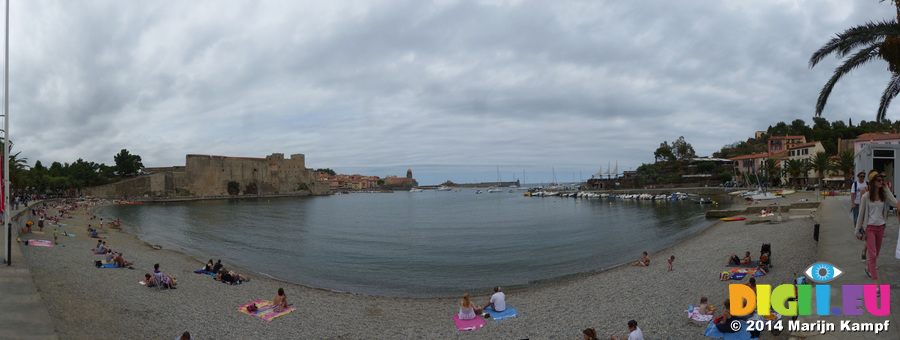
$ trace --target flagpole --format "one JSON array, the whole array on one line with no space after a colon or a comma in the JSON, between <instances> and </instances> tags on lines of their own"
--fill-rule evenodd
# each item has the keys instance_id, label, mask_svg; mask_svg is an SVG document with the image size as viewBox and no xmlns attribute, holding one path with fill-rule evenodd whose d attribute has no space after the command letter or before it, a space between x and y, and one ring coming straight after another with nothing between
<instances>
[{"instance_id":1,"label":"flagpole","mask_svg":"<svg viewBox=\"0 0 900 340\"><path fill-rule=\"evenodd\" d=\"M2 180L3 188L3 196L4 218L6 233L6 262L9 267L11 263L11 214L9 200L10 185L9 176L9 145L10 141L9 136L9 120L8 97L9 49L9 0L6 3L5 55L4 88L4 112L3 116L4 124L3 132L4 136L3 169Z\"/></svg>"}]
</instances>

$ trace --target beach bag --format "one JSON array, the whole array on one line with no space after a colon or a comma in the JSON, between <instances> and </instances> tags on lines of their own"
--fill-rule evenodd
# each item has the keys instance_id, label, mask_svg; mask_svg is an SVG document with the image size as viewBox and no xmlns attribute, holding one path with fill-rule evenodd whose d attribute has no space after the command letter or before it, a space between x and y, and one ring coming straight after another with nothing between
<instances>
[{"instance_id":1,"label":"beach bag","mask_svg":"<svg viewBox=\"0 0 900 340\"><path fill-rule=\"evenodd\" d=\"M724 272L720 273L719 278L721 281L725 281L730 279L730 273L727 271L722 271Z\"/></svg>"},{"instance_id":2,"label":"beach bag","mask_svg":"<svg viewBox=\"0 0 900 340\"><path fill-rule=\"evenodd\" d=\"M98 268L99 268L103 265L102 264L101 260L96 260L95 262L95 266Z\"/></svg>"}]
</instances>

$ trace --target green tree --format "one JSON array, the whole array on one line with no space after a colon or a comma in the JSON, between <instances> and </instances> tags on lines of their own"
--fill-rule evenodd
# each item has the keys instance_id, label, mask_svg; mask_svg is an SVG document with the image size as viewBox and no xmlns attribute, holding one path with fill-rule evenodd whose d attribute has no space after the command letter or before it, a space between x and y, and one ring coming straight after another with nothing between
<instances>
[{"instance_id":1,"label":"green tree","mask_svg":"<svg viewBox=\"0 0 900 340\"><path fill-rule=\"evenodd\" d=\"M785 166L785 170L791 178L792 185L796 185L796 178L805 173L809 172L809 164L802 161L798 159L789 159Z\"/></svg>"},{"instance_id":2,"label":"green tree","mask_svg":"<svg viewBox=\"0 0 900 340\"><path fill-rule=\"evenodd\" d=\"M834 164L837 169L843 172L844 176L844 180L849 186L852 176L852 172L855 166L855 162L854 155L852 151L847 150L842 152L838 154L838 158Z\"/></svg>"},{"instance_id":3,"label":"green tree","mask_svg":"<svg viewBox=\"0 0 900 340\"><path fill-rule=\"evenodd\" d=\"M761 169L763 177L767 179L772 185L776 185L779 181L778 180L778 175L780 171L780 166L778 161L772 159L766 158L762 163Z\"/></svg>"},{"instance_id":4,"label":"green tree","mask_svg":"<svg viewBox=\"0 0 900 340\"><path fill-rule=\"evenodd\" d=\"M668 145L668 142L664 141L660 146L654 153L655 160L658 161L662 160L665 161L674 161L676 158L672 150L671 146Z\"/></svg>"},{"instance_id":5,"label":"green tree","mask_svg":"<svg viewBox=\"0 0 900 340\"><path fill-rule=\"evenodd\" d=\"M683 160L684 158L691 157L695 157L695 152L694 148L690 144L685 141L684 136L680 136L676 141L672 143L672 151L678 160Z\"/></svg>"},{"instance_id":6,"label":"green tree","mask_svg":"<svg viewBox=\"0 0 900 340\"><path fill-rule=\"evenodd\" d=\"M336 174L337 173L333 170L329 168L319 168L321 169L316 169L315 172L325 172L332 176L335 176Z\"/></svg>"},{"instance_id":7,"label":"green tree","mask_svg":"<svg viewBox=\"0 0 900 340\"><path fill-rule=\"evenodd\" d=\"M819 179L819 188L822 188L822 180L823 182L825 172L832 169L833 165L831 160L829 156L824 152L817 152L810 160L809 164L812 169L816 171Z\"/></svg>"},{"instance_id":8,"label":"green tree","mask_svg":"<svg viewBox=\"0 0 900 340\"><path fill-rule=\"evenodd\" d=\"M704 162L699 164L698 163L697 168L698 172L705 173L712 173L716 168L716 164L712 162Z\"/></svg>"},{"instance_id":9,"label":"green tree","mask_svg":"<svg viewBox=\"0 0 900 340\"><path fill-rule=\"evenodd\" d=\"M870 22L850 28L841 33L814 52L809 61L809 67L813 68L827 56L833 54L840 58L846 57L823 87L817 101L815 115L821 116L830 94L837 82L845 75L857 68L876 59L882 59L888 63L888 69L892 74L891 78L883 92L878 110L876 114L876 121L880 121L885 118L886 112L892 100L900 91L900 26L895 19L890 21ZM896 16L900 19L900 0L892 0L896 9Z\"/></svg>"},{"instance_id":10,"label":"green tree","mask_svg":"<svg viewBox=\"0 0 900 340\"><path fill-rule=\"evenodd\" d=\"M126 149L122 149L119 154L115 155L114 158L116 170L119 176L128 177L137 175L140 170L143 166L141 158L139 155L131 155Z\"/></svg>"}]
</instances>

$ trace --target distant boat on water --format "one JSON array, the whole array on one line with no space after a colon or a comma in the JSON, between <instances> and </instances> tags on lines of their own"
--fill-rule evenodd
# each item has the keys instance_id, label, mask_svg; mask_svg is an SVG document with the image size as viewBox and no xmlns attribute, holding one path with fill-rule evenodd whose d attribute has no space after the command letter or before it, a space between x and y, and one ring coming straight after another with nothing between
<instances>
[{"instance_id":1,"label":"distant boat on water","mask_svg":"<svg viewBox=\"0 0 900 340\"><path fill-rule=\"evenodd\" d=\"M412 188L408 191L411 192L423 192L424 190L425 189L416 188Z\"/></svg>"},{"instance_id":2,"label":"distant boat on water","mask_svg":"<svg viewBox=\"0 0 900 340\"><path fill-rule=\"evenodd\" d=\"M435 190L439 191L449 191L452 189L448 186L442 185Z\"/></svg>"}]
</instances>

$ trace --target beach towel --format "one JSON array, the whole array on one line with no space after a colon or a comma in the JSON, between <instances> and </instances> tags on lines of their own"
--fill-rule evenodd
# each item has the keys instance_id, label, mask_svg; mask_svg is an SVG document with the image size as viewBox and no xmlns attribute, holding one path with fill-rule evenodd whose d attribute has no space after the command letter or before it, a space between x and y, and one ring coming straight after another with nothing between
<instances>
[{"instance_id":1,"label":"beach towel","mask_svg":"<svg viewBox=\"0 0 900 340\"><path fill-rule=\"evenodd\" d=\"M66 236L72 237L76 237L76 235L75 234L71 234L64 232L62 232L61 235Z\"/></svg>"},{"instance_id":2,"label":"beach towel","mask_svg":"<svg viewBox=\"0 0 900 340\"><path fill-rule=\"evenodd\" d=\"M746 265L736 265L732 263L726 266L728 267L745 268L754 268L758 267L759 263L759 261L751 261L750 264Z\"/></svg>"},{"instance_id":3,"label":"beach towel","mask_svg":"<svg viewBox=\"0 0 900 340\"><path fill-rule=\"evenodd\" d=\"M685 310L684 312L688 313L688 317L693 320L703 322L709 322L713 320L713 315L704 315L699 313L699 307L694 307L692 311Z\"/></svg>"},{"instance_id":4,"label":"beach towel","mask_svg":"<svg viewBox=\"0 0 900 340\"><path fill-rule=\"evenodd\" d=\"M25 244L31 246L48 247L54 247L53 243L51 241L45 240L28 240L24 242L27 243Z\"/></svg>"},{"instance_id":5,"label":"beach towel","mask_svg":"<svg viewBox=\"0 0 900 340\"><path fill-rule=\"evenodd\" d=\"M749 331L747 331L748 326L747 323L742 321L740 322L741 326L741 330L735 333L723 333L718 330L713 322L709 323L703 334L708 337L723 339L728 340L750 340L751 338Z\"/></svg>"},{"instance_id":6,"label":"beach towel","mask_svg":"<svg viewBox=\"0 0 900 340\"><path fill-rule=\"evenodd\" d=\"M272 302L265 300L256 300L256 301L242 305L237 308L238 311L249 315L255 316L268 322L270 322L275 318L282 316L291 312L296 309L293 307L289 307L285 309L278 313L274 312L274 307ZM256 303L258 310L254 312L247 311L247 307Z\"/></svg>"},{"instance_id":7,"label":"beach towel","mask_svg":"<svg viewBox=\"0 0 900 340\"><path fill-rule=\"evenodd\" d=\"M494 321L498 321L510 318L518 317L518 311L513 308L507 305L505 310L501 312L497 312L491 307L486 307L485 310L486 313L490 314L490 315Z\"/></svg>"},{"instance_id":8,"label":"beach towel","mask_svg":"<svg viewBox=\"0 0 900 340\"><path fill-rule=\"evenodd\" d=\"M734 268L728 272L730 277L727 279L734 280L740 280L744 279L748 275L752 275L752 277L760 277L766 275L766 273L756 268Z\"/></svg>"},{"instance_id":9,"label":"beach towel","mask_svg":"<svg viewBox=\"0 0 900 340\"><path fill-rule=\"evenodd\" d=\"M195 270L194 273L201 274L207 274L212 276L216 276L216 274L215 273L203 270Z\"/></svg>"},{"instance_id":10,"label":"beach towel","mask_svg":"<svg viewBox=\"0 0 900 340\"><path fill-rule=\"evenodd\" d=\"M481 317L477 317L473 319L469 320L460 320L458 314L454 314L453 317L454 322L457 327L458 331L469 331L476 330L484 326L487 323Z\"/></svg>"},{"instance_id":11,"label":"beach towel","mask_svg":"<svg viewBox=\"0 0 900 340\"><path fill-rule=\"evenodd\" d=\"M107 263L105 264L100 264L102 265L96 268L119 268L119 264Z\"/></svg>"}]
</instances>

